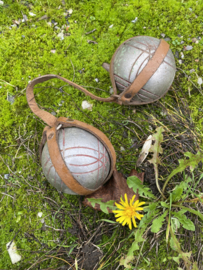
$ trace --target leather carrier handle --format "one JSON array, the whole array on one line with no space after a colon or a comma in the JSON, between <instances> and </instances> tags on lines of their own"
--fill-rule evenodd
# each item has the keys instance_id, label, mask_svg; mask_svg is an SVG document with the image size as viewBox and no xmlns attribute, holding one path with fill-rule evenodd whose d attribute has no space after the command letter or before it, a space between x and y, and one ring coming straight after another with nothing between
<instances>
[{"instance_id":1,"label":"leather carrier handle","mask_svg":"<svg viewBox=\"0 0 203 270\"><path fill-rule=\"evenodd\" d=\"M116 161L116 154L114 149L111 143L104 133L92 126L77 120L74 120L63 117L57 118L49 113L39 108L34 97L33 87L37 84L46 81L53 78L58 78L70 84L68 80L59 76L55 75L46 75L37 78L31 81L28 85L26 91L26 95L29 106L32 111L40 118L49 125L44 130L40 147L40 160L44 144L47 140L48 148L49 152L52 163L57 173L61 179L65 184L70 189L74 192L80 195L87 195L92 193L100 188L111 176L115 167ZM58 129L66 127L77 127L85 130L97 137L103 144L105 146L110 158L111 162L111 168L107 177L100 187L94 190L83 187L72 175L65 163L61 155L58 143ZM80 88L85 89L72 82L71 81L71 85L81 90ZM106 100L111 101L115 99L110 97ZM95 96L88 92L90 96Z\"/></svg>"},{"instance_id":2,"label":"leather carrier handle","mask_svg":"<svg viewBox=\"0 0 203 270\"><path fill-rule=\"evenodd\" d=\"M47 124L52 127L56 121L57 118L45 111L40 109L37 104L35 99L33 90L35 85L46 81L50 79L56 78L59 79L80 90L87 95L94 99L99 101L110 102L116 102L117 98L117 97L112 96L107 98L102 98L94 95L87 90L81 86L67 79L57 75L50 74L48 75L41 76L32 80L28 85L26 89L26 93L27 101L31 110L35 114L40 118ZM115 96L118 93L114 91Z\"/></svg>"}]
</instances>

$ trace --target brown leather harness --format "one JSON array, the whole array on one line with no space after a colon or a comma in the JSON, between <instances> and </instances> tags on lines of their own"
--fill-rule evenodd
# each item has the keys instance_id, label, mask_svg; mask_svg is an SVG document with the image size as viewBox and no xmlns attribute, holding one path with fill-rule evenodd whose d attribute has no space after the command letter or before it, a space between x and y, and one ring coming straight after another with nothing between
<instances>
[{"instance_id":1,"label":"brown leather harness","mask_svg":"<svg viewBox=\"0 0 203 270\"><path fill-rule=\"evenodd\" d=\"M119 104L132 105L137 105L137 102L132 102L131 100L146 83L156 71L164 59L169 49L167 41L161 40L159 45L153 56L135 79L132 84L119 95L117 95L117 90L113 72L114 58L119 48L117 49L112 58L110 65L110 77L113 87L114 94L107 98L102 98L94 95L81 86L71 81L57 75L45 75L32 80L28 85L26 89L26 95L29 106L33 113L43 120L49 127L45 127L40 147L40 157L42 152L44 144L47 141L50 157L56 171L64 183L74 192L81 195L87 195L99 189L91 190L84 187L74 178L68 169L61 155L57 139L58 137L58 132L59 128L76 127L86 130L98 138L105 146L109 154L111 162L111 168L106 181L109 179L113 172L116 162L116 153L109 139L99 130L92 126L82 122L63 117L57 118L51 114L39 108L35 99L33 90L35 85L46 81L55 78L59 79L78 89L95 100L107 102L114 102Z\"/></svg>"},{"instance_id":2,"label":"brown leather harness","mask_svg":"<svg viewBox=\"0 0 203 270\"><path fill-rule=\"evenodd\" d=\"M106 149L109 155L111 164L111 168L107 178L105 181L106 182L111 176L115 167L116 161L116 154L114 149L111 143L104 133L92 126L82 122L63 117L57 118L49 113L39 108L34 97L33 89L35 85L42 82L52 78L61 77L53 75L46 75L33 80L28 85L26 91L26 95L29 106L33 113L43 120L47 125L44 129L40 146L40 159L44 145L47 140L48 148L49 152L52 163L55 169L59 176L62 180L71 190L80 195L87 195L92 193L99 189L100 187L94 190L85 188L73 177L65 163L61 155L58 143L58 133L60 128L78 127L89 132L95 136L102 142Z\"/></svg>"}]
</instances>

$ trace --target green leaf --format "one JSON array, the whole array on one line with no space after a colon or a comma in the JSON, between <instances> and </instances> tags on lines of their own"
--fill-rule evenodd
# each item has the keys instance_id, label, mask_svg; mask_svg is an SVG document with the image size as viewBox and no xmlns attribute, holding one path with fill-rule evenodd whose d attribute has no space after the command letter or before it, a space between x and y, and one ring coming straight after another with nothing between
<instances>
[{"instance_id":1,"label":"green leaf","mask_svg":"<svg viewBox=\"0 0 203 270\"><path fill-rule=\"evenodd\" d=\"M184 187L183 189L185 183L183 182L182 182L178 185L176 185L176 186L172 193L172 202L175 202L181 199L183 191Z\"/></svg>"},{"instance_id":2,"label":"green leaf","mask_svg":"<svg viewBox=\"0 0 203 270\"><path fill-rule=\"evenodd\" d=\"M195 263L194 261L192 270L198 270L198 266L196 261Z\"/></svg>"},{"instance_id":3,"label":"green leaf","mask_svg":"<svg viewBox=\"0 0 203 270\"><path fill-rule=\"evenodd\" d=\"M148 198L153 198L153 199L157 198L153 195L148 187L144 186L139 178L135 176L131 176L127 178L127 183L129 187L129 188L133 188L133 190L136 194L139 189L139 196L144 196Z\"/></svg>"},{"instance_id":4,"label":"green leaf","mask_svg":"<svg viewBox=\"0 0 203 270\"><path fill-rule=\"evenodd\" d=\"M135 239L130 248L128 251L127 256L133 256L133 252L136 250L139 250L139 246L138 243L143 242L145 240L142 236L145 230L145 228L138 228L134 234Z\"/></svg>"},{"instance_id":5,"label":"green leaf","mask_svg":"<svg viewBox=\"0 0 203 270\"><path fill-rule=\"evenodd\" d=\"M152 233L158 233L160 230L162 226L166 216L168 212L168 210L166 211L161 215L155 219L153 220L151 230Z\"/></svg>"},{"instance_id":6,"label":"green leaf","mask_svg":"<svg viewBox=\"0 0 203 270\"><path fill-rule=\"evenodd\" d=\"M182 205L177 205L173 204L174 207L178 207L190 212L198 216L203 220L203 215L198 211L192 209L184 206Z\"/></svg>"},{"instance_id":7,"label":"green leaf","mask_svg":"<svg viewBox=\"0 0 203 270\"><path fill-rule=\"evenodd\" d=\"M145 212L149 212L150 210L150 212L155 210L159 203L160 202L153 202L151 203L142 210Z\"/></svg>"},{"instance_id":8,"label":"green leaf","mask_svg":"<svg viewBox=\"0 0 203 270\"><path fill-rule=\"evenodd\" d=\"M174 261L178 263L179 265L180 260L179 262L180 258L179 256L177 257L172 257Z\"/></svg>"},{"instance_id":9,"label":"green leaf","mask_svg":"<svg viewBox=\"0 0 203 270\"><path fill-rule=\"evenodd\" d=\"M162 207L167 208L169 208L169 205L165 202L162 201L160 202Z\"/></svg>"},{"instance_id":10,"label":"green leaf","mask_svg":"<svg viewBox=\"0 0 203 270\"><path fill-rule=\"evenodd\" d=\"M170 244L171 249L175 250L176 251L177 251L177 247L175 242L174 241L173 237L171 237L169 242Z\"/></svg>"},{"instance_id":11,"label":"green leaf","mask_svg":"<svg viewBox=\"0 0 203 270\"><path fill-rule=\"evenodd\" d=\"M145 231L145 228L147 228L153 219L159 211L160 210L152 210L154 211L150 211L146 214L144 216L141 220L139 224L139 228L143 228Z\"/></svg>"},{"instance_id":12,"label":"green leaf","mask_svg":"<svg viewBox=\"0 0 203 270\"><path fill-rule=\"evenodd\" d=\"M123 257L121 258L119 263L120 265L125 267L125 269L132 269L131 265L128 264L134 259L134 256L126 256L125 258Z\"/></svg>"},{"instance_id":13,"label":"green leaf","mask_svg":"<svg viewBox=\"0 0 203 270\"><path fill-rule=\"evenodd\" d=\"M180 212L171 212L177 219L178 217L179 222L184 226L182 227L188 230L195 231L195 227L193 222L184 215L182 211L178 211Z\"/></svg>"},{"instance_id":14,"label":"green leaf","mask_svg":"<svg viewBox=\"0 0 203 270\"><path fill-rule=\"evenodd\" d=\"M180 172L184 171L189 165L191 169L191 171L193 171L195 167L199 164L199 162L203 161L203 154L199 152L198 151L196 155L189 152L187 152L183 154L190 159L180 159L179 162L179 166L171 172L171 173L168 177L166 181L167 182L175 175Z\"/></svg>"},{"instance_id":15,"label":"green leaf","mask_svg":"<svg viewBox=\"0 0 203 270\"><path fill-rule=\"evenodd\" d=\"M107 207L108 208L112 210L115 210L116 209L115 202L114 200L109 200L111 201L105 202L105 203L101 201L102 199L100 198L96 199L90 198L92 199L88 199L88 200L94 208L95 206L95 204L99 204L100 206L101 211L105 212L103 213L109 214Z\"/></svg>"}]
</instances>

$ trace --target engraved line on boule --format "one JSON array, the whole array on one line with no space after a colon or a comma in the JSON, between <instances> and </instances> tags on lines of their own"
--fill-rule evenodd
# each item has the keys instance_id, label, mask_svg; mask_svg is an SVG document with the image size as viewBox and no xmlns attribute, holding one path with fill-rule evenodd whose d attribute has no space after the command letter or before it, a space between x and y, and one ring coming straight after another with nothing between
<instances>
[{"instance_id":1,"label":"engraved line on boule","mask_svg":"<svg viewBox=\"0 0 203 270\"><path fill-rule=\"evenodd\" d=\"M129 46L135 48L141 51L149 54L149 51L145 50L135 46L128 44L124 44ZM122 44L121 43L121 45L122 45Z\"/></svg>"},{"instance_id":2,"label":"engraved line on boule","mask_svg":"<svg viewBox=\"0 0 203 270\"><path fill-rule=\"evenodd\" d=\"M171 67L176 70L176 68L164 60L162 61L167 64Z\"/></svg>"},{"instance_id":3,"label":"engraved line on boule","mask_svg":"<svg viewBox=\"0 0 203 270\"><path fill-rule=\"evenodd\" d=\"M77 147L78 146L74 147L65 148L65 151L68 150L72 149L70 150L75 149L85 149L92 150L97 152L99 151L93 148L80 146L79 148L79 146ZM44 164L44 169L48 163L51 159L50 157L48 158L47 158L46 162ZM64 151L60 149L60 152ZM91 157L95 158L96 157L90 156ZM66 155L65 159L67 157ZM107 151L106 153L108 154ZM108 160L108 157L107 158Z\"/></svg>"},{"instance_id":4,"label":"engraved line on boule","mask_svg":"<svg viewBox=\"0 0 203 270\"><path fill-rule=\"evenodd\" d=\"M138 69L135 77L136 80L136 78L139 74L141 71L140 70L145 61L150 58L150 56L148 52L148 56L143 60ZM147 64L147 63L146 62L146 64ZM146 65L145 64L145 66L146 66Z\"/></svg>"},{"instance_id":5,"label":"engraved line on boule","mask_svg":"<svg viewBox=\"0 0 203 270\"><path fill-rule=\"evenodd\" d=\"M105 163L100 160L104 157L103 156L99 159L95 157L86 155L82 155L78 154L79 155L72 155L75 156L85 156L90 157L96 159L96 161L94 163L98 162L98 168L95 169L87 172L80 172L82 173L74 172L72 171L68 168L71 173L71 174L78 175L86 174L91 173L96 171L100 172L98 171L102 168L105 169L106 172L106 166L108 159L108 157L104 156L106 157L106 161ZM94 164L92 163L90 164L79 165L73 164L66 164L66 166L70 165L71 166L86 166ZM48 178L51 168L55 167L52 165L54 164L50 164L50 166L48 170L47 177ZM64 161L67 157L71 157L70 156L66 156L64 159ZM99 165L99 162L101 162L101 165ZM51 160L51 158L48 159ZM95 183L96 185L96 180ZM63 182L62 180L61 182ZM56 173L56 170L55 171ZM103 170L102 171L103 173Z\"/></svg>"},{"instance_id":6,"label":"engraved line on boule","mask_svg":"<svg viewBox=\"0 0 203 270\"><path fill-rule=\"evenodd\" d=\"M136 59L133 63L131 68L129 74L128 80L130 81L131 74L135 64L138 60L140 56L141 57L142 56L144 52L142 52Z\"/></svg>"},{"instance_id":7,"label":"engraved line on boule","mask_svg":"<svg viewBox=\"0 0 203 270\"><path fill-rule=\"evenodd\" d=\"M150 36L147 37L151 40L151 43L152 41L155 48L156 51L157 46L158 45L154 43L154 39Z\"/></svg>"},{"instance_id":8,"label":"engraved line on boule","mask_svg":"<svg viewBox=\"0 0 203 270\"><path fill-rule=\"evenodd\" d=\"M154 93L151 92L143 88L139 89L142 90L143 90L143 91L148 93L157 97L160 97ZM139 92L138 91L138 93L139 93Z\"/></svg>"}]
</instances>

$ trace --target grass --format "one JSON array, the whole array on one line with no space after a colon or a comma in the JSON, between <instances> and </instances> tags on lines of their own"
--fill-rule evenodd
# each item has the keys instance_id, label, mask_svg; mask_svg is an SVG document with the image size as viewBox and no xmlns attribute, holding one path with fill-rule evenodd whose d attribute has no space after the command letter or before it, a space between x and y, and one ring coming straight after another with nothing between
<instances>
[{"instance_id":1,"label":"grass","mask_svg":"<svg viewBox=\"0 0 203 270\"><path fill-rule=\"evenodd\" d=\"M35 91L37 100L41 107L50 112L55 112L57 116L70 117L90 124L100 129L109 137L117 153L117 169L128 175L135 165L142 145L147 136L153 132L157 126L162 125L167 128L165 146L166 154L163 155L163 173L159 175L163 178L175 165L174 149L180 144L179 134L188 133L189 143L185 140L183 151L196 151L202 144L202 88L197 82L203 71L202 61L203 5L202 1L187 0L155 1L148 0L76 1L44 1L8 1L0 7L0 157L0 248L1 254L0 269L35 269L40 265L41 269L59 269L63 266L75 268L75 258L80 264L86 255L82 248L95 232L98 236L89 241L98 247L93 248L100 259L95 269L117 269L120 259L131 245L132 237L127 244L124 240L129 229L114 225L107 225L99 221L107 215L99 213L83 206L79 197L60 194L48 184L42 172L39 161L38 150L44 123L32 114L28 107L25 95L25 89L29 81L40 75L49 74L58 74L81 85L92 87L87 89L100 97L108 97L111 84L108 73L101 67L103 62L109 62L116 48L125 40L135 35L146 35L162 39L162 34L170 38L169 43L174 54L179 54L179 59L176 58L177 71L175 80L168 94L158 102L154 104L136 107L122 106L94 101L77 90L56 80L41 84ZM170 259L175 255L173 250L168 250L159 235L146 235L146 240L141 250L135 256L138 269L177 269L177 263ZM182 244L187 251L187 244L199 260L200 270L202 255L198 253L201 247L197 242L197 238L202 239L202 231L198 229L198 235L188 237L192 242L184 240ZM5 245L14 238L22 258L18 264L12 265ZM84 99L93 104L93 111L82 111L81 104ZM23 18L22 13L28 17L29 20L14 27L15 21ZM65 31L63 41L58 36L64 24ZM7 99L8 95L13 96L16 101L12 105ZM171 163L164 162L164 158L172 153ZM183 50L188 44L194 47L189 51ZM69 9L74 10L70 17L66 16ZM163 113L163 108L170 117L170 121ZM168 145L172 138L178 139L172 144ZM146 179L150 185L151 172ZM144 168L146 176L150 166ZM5 174L10 174L9 180L4 178ZM37 217L39 212L43 213L42 218ZM39 20L46 14L48 19ZM136 24L131 21L138 17ZM98 43L88 43L88 39ZM28 12L36 14L33 18ZM181 58L181 51L184 55L184 59ZM195 37L199 43L193 42ZM185 103L188 105L186 114ZM54 27L54 21L59 28ZM85 34L95 29L93 33ZM40 222L44 217L45 223ZM101 224L100 231L96 230ZM125 150L121 152L121 145ZM154 259L154 252L158 253ZM94 88L105 89L100 91ZM46 22L52 22L51 26ZM119 269L125 269L121 265ZM182 59L183 63L178 62ZM98 78L99 82L94 81Z\"/></svg>"}]
</instances>

